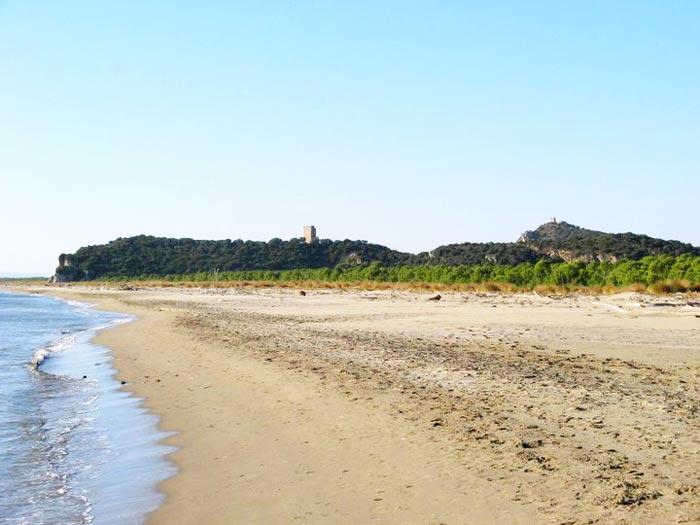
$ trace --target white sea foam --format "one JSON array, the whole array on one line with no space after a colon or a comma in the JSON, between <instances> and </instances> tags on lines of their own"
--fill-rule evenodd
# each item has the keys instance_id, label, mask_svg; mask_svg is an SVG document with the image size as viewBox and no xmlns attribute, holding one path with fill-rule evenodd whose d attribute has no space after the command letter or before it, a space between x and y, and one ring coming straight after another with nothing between
<instances>
[{"instance_id":1,"label":"white sea foam","mask_svg":"<svg viewBox=\"0 0 700 525\"><path fill-rule=\"evenodd\" d=\"M56 299L70 306L83 309L91 308L97 305L95 304L89 303L58 297L53 297Z\"/></svg>"},{"instance_id":2,"label":"white sea foam","mask_svg":"<svg viewBox=\"0 0 700 525\"><path fill-rule=\"evenodd\" d=\"M106 324L95 327L89 330L95 331L99 331L105 329L114 327L120 325L125 324L134 320L135 320L135 316L126 316L112 320Z\"/></svg>"},{"instance_id":3,"label":"white sea foam","mask_svg":"<svg viewBox=\"0 0 700 525\"><path fill-rule=\"evenodd\" d=\"M113 327L133 321L136 317L124 315L124 317L113 319L102 325L81 330L71 333L49 344L38 349L30 362L30 366L35 369L39 367L45 360L55 354L66 350L75 345L78 333L86 332L97 332L101 330ZM66 301L63 302L75 303L74 307L81 308L90 308L93 306L86 303L82 303L75 301Z\"/></svg>"},{"instance_id":4,"label":"white sea foam","mask_svg":"<svg viewBox=\"0 0 700 525\"><path fill-rule=\"evenodd\" d=\"M77 334L73 333L57 340L48 345L39 348L35 353L30 363L33 368L37 368L48 358L53 354L60 352L72 347L75 343Z\"/></svg>"}]
</instances>

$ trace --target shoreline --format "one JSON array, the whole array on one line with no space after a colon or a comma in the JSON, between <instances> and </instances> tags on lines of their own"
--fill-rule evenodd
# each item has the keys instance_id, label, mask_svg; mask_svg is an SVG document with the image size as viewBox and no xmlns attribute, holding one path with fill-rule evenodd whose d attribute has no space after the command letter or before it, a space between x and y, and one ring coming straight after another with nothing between
<instances>
[{"instance_id":1,"label":"shoreline","mask_svg":"<svg viewBox=\"0 0 700 525\"><path fill-rule=\"evenodd\" d=\"M163 495L163 500L157 508L146 515L144 522L150 524L152 515L165 504L168 498L168 492L162 487L166 482L180 474L180 468L173 459L173 455L180 449L176 439L178 431L174 428L170 428L164 421L162 414L155 409L151 393L147 389L139 388L138 383L133 383L125 379L129 368L123 361L122 356L123 350L119 341L121 328L128 332L131 325L142 322L140 309L134 306L130 307L121 301L109 298L86 297L80 293L74 293L68 290L61 293L45 292L31 292L61 299L79 301L98 311L114 312L128 315L134 317L128 322L100 328L88 342L107 348L112 355L112 366L116 372L115 379L119 381L125 381L121 388L136 397L141 399L141 404L150 413L158 418L157 431L170 435L159 440L157 444L174 449L164 455L164 459L173 465L177 470L174 475L156 484L154 488L159 494ZM87 298L91 299L91 303L84 303ZM111 335L113 331L118 333Z\"/></svg>"},{"instance_id":2,"label":"shoreline","mask_svg":"<svg viewBox=\"0 0 700 525\"><path fill-rule=\"evenodd\" d=\"M111 366L115 371L114 379L118 381L127 381L121 385L121 389L141 400L141 405L150 413L158 418L157 432L170 435L157 441L158 445L174 449L164 454L163 458L177 469L174 475L159 482L154 486L154 490L163 496L163 500L155 510L149 512L145 517L144 523L151 523L151 515L164 505L168 497L167 491L163 490L163 484L170 479L179 475L180 470L176 462L172 458L179 448L175 441L177 430L168 428L164 425L162 415L154 409L152 395L139 388L137 384L125 380L119 342L115 345L113 340L108 333L129 327L141 321L137 308L127 306L123 302L110 298L98 298L88 294L62 289L57 294L55 289L47 290L33 286L12 286L4 288L14 293L42 295L65 301L76 301L98 311L124 314L134 317L128 322L98 328L87 342L106 348L112 356ZM116 334L117 340L120 334ZM90 298L90 302L85 301Z\"/></svg>"},{"instance_id":3,"label":"shoreline","mask_svg":"<svg viewBox=\"0 0 700 525\"><path fill-rule=\"evenodd\" d=\"M159 308L160 315L153 315L152 310L126 304L119 299L97 297L90 293L67 291L60 294L49 293L49 295L78 300L89 298L97 309L125 313L136 317L132 322L100 331L92 341L110 349L114 356L113 364L119 379L127 381L125 389L144 400L143 405L159 417L158 430L173 434L160 443L176 449L165 457L177 466L178 471L174 476L158 484L157 489L166 496L159 508L149 514L145 523L153 524L188 523L197 519L205 519L207 523L256 522L271 522L304 521L306 512L292 510L287 508L270 513L263 511L266 504L258 494L249 494L241 498L242 507L237 510L226 507L235 504L235 498L227 495L216 504L206 498L211 489L200 491L199 496L205 496L203 508L196 516L181 514L182 510L194 501L185 495L192 490L192 482L178 479L186 474L199 459L185 456L192 456L196 444L181 435L192 427L176 414L170 414L171 405L160 401L157 391L160 380L149 376L147 381L134 381L134 377L145 370L150 371L151 367L143 368L137 364L132 354L133 347L127 348L134 340L154 344L150 338L143 336L147 332L161 334L174 316L171 310ZM335 509L336 516L320 515L320 521L352 523L358 520L378 521L394 520L397 515L403 515L402 523L423 522L438 523L437 507L448 503L442 500L436 507L436 503L423 496L421 513L416 513L415 508L409 509L392 508L379 512L368 507L383 501L384 490L378 489L359 501L353 496L343 497L344 502ZM493 499L492 495L482 492L478 496L465 499L458 508L445 512L455 520L468 510L471 514L474 523L488 523L494 516L499 515L513 523L532 523L524 512L514 512L507 503ZM302 380L303 385L296 384L289 394L293 397L315 395L315 387ZM310 440L301 443L289 443L286 452L307 456L309 452L298 448L306 448ZM299 480L299 471L291 472L282 465L288 478L285 482L293 487ZM251 368L245 371L255 375L260 365L244 359L238 361L237 365L247 365ZM284 389L288 380L275 377L266 385ZM448 491L452 504L456 498L464 498L461 488ZM188 505L179 505L177 509L169 510L173 498L188 500ZM406 452L398 454L396 464L411 462ZM270 448L269 444L263 444L256 456L265 456ZM367 422L355 418L352 425L365 426L364 430L368 432ZM445 455L441 447L432 447L436 458ZM366 461L377 455L371 451L365 450ZM422 464L414 461L412 472L418 472ZM247 429L245 434L258 434L258 429ZM406 478L406 486L409 491L412 487L410 478ZM434 471L431 476L437 482L440 474ZM296 494L290 493L286 497L291 500L296 499ZM346 440L346 436L337 436L340 443ZM255 471L259 467L251 464L247 467ZM199 470L206 475L208 471L207 467ZM284 464L288 461L284 458L276 458ZM294 408L298 408L298 400L293 401ZM385 449L385 455L389 456L393 452ZM305 392L298 392L300 386L305 387ZM374 444L370 442L367 448L374 448ZM347 473L348 469L341 469L340 473ZM298 435L289 440L298 441ZM280 371L275 371L272 375L277 376ZM357 409L354 402L351 409ZM182 483L184 490L178 489ZM278 442L279 436L272 440ZM484 507L484 501L490 502Z\"/></svg>"},{"instance_id":4,"label":"shoreline","mask_svg":"<svg viewBox=\"0 0 700 525\"><path fill-rule=\"evenodd\" d=\"M102 308L81 298L37 293L33 290L11 289L9 296L11 304L24 304L29 312L34 308L39 319L46 319L46 331L17 332L20 341L32 342L32 334L38 333L49 338L29 347L34 353L24 366L32 371L27 394L37 395L33 406L43 423L30 432L31 422L24 422L26 436L44 444L46 465L38 462L45 455L37 455L35 464L26 460L27 475L36 475L36 493L29 496L27 501L19 500L17 511L23 513L34 495L34 512L43 512L57 520L82 518L108 523L142 521L163 502L164 494L158 488L158 481L172 476L176 466L166 458L170 448L162 444L166 434L159 428L157 415L144 407L144 400L119 383L114 350L96 342L103 331L125 325L134 318L115 309ZM66 514L51 514L51 485L58 480L63 480L58 493ZM75 501L84 502L85 508L77 510L72 506ZM41 294L46 299L38 304L30 298ZM42 481L39 472L51 472L47 480ZM42 507L42 498L47 496L46 508ZM18 485L17 492L21 498L22 491ZM41 521L41 513L33 517Z\"/></svg>"},{"instance_id":5,"label":"shoreline","mask_svg":"<svg viewBox=\"0 0 700 525\"><path fill-rule=\"evenodd\" d=\"M166 456L179 469L176 475L158 484L158 488L166 497L160 507L148 515L146 522L155 525L173 523L189 523L194 519L205 519L207 523L256 522L271 522L303 521L307 511L286 508L270 513L264 511L266 503L256 494L249 494L241 498L242 507L237 510L226 507L235 504L235 499L228 495L219 500L219 507L206 499L203 506L207 509L195 516L181 515L182 509L168 509L174 497L183 500L190 499L185 495L192 490L192 483L182 482L185 490L179 490L180 477L188 473L194 458L181 458L193 455L194 443L181 436L188 426L177 414L170 415L170 405L161 403L157 395L158 386L151 381L139 382L133 380L135 375L151 368L142 368L136 364L127 347L134 338L141 342L153 343L143 335L148 332L162 334L163 328L154 326L172 320L172 311L159 309L162 315L152 315L152 311L133 305L127 305L122 301L63 289L59 295L49 291L48 295L77 300L90 299L96 309L126 313L135 317L133 322L100 331L92 341L110 349L114 356L113 364L117 372L117 378L128 381L124 388L144 400L144 406L159 417L158 430L174 434L161 442L176 449ZM421 522L439 523L438 507L453 504L456 499L463 499L457 508L444 511L454 520L470 511L473 523L487 523L495 516L499 515L513 523L532 523L526 513L509 508L509 504L493 497L496 487L486 491L480 489L478 494L466 499L463 491L468 484L465 479L460 486L447 490L449 501L440 496L438 503L431 501L435 494L421 496L421 511L416 513L416 507L404 509L390 507L379 512L370 507L383 501L384 489L372 490L359 500L356 495L343 496L343 502L334 509L336 516L320 515L320 521L335 522L379 521L394 520L401 515L400 523ZM424 465L420 461L411 461L409 454L386 449L384 455L397 454L394 466L407 462L413 463L411 471L417 473ZM293 436L286 451L295 455L308 456L309 452L304 449L310 440L305 440L300 444L297 436ZM291 472L283 464L288 461L281 456L276 467L282 467L290 489L301 480L298 471ZM317 396L315 385L295 384L289 396ZM375 456L372 440L366 440L363 461L370 462ZM352 419L352 426L364 426L364 432L371 431L363 414ZM276 377L266 385L284 389L288 380ZM439 447L432 447L434 456L444 461L446 442ZM241 360L236 363L251 366L245 371L255 375L261 365ZM264 444L256 456L264 456L271 445ZM430 479L437 483L441 474L437 471L430 473ZM405 490L413 489L411 477L405 478ZM342 408L357 410L356 401ZM285 497L290 500L296 499L297 495L293 491ZM247 429L246 434L257 434L258 429ZM341 444L347 436L336 436ZM248 468L256 471L258 466L250 464ZM381 423L394 422L379 417ZM322 487L315 485L317 491L326 492ZM298 400L291 404L298 410ZM339 473L348 473L348 469L340 469ZM471 483L478 483L479 479L470 479ZM396 436L392 435L388 439L393 442ZM372 421L378 427L382 425L377 421ZM208 489L199 496L207 496ZM405 440L406 436L400 435L398 439ZM404 487L394 487L398 492ZM305 391L299 393L300 385ZM377 407L365 406L370 410ZM271 375L278 376L278 370ZM278 443L279 437L272 439ZM206 473L208 468L200 469Z\"/></svg>"},{"instance_id":6,"label":"shoreline","mask_svg":"<svg viewBox=\"0 0 700 525\"><path fill-rule=\"evenodd\" d=\"M481 298L454 293L438 304L429 304L421 294L313 291L307 299L283 290L146 290L42 289L30 291L98 303L98 307L137 316L134 322L100 332L95 342L112 349L118 375L160 420L160 430L179 432L164 442L178 450L167 457L178 466L178 474L158 486L167 496L162 506L148 517L148 523L229 522L462 522L485 523L501 520L516 523L535 523L595 516L611 522L645 519L678 522L698 516L697 476L680 468L696 445L686 437L666 451L674 461L638 449L627 425L635 418L644 440L659 439L634 396L661 403L679 385L695 404L699 366L697 321L694 311L632 307L628 296L615 302L624 314L582 298L525 302L522 297ZM640 392L628 397L594 382L599 363L611 367L612 379ZM667 432L697 431L697 419L685 414L687 403L674 410L683 417L672 430L673 418L655 423ZM603 475L591 497L570 494L572 485ZM507 402L525 386L535 408L523 410ZM597 460L596 446L612 448L609 426L617 427L616 450ZM562 392L547 367L555 366L570 385ZM576 402L586 406L581 413L566 396L580 389ZM590 323L595 322L597 337L590 337ZM615 460L620 468L604 467Z\"/></svg>"}]
</instances>

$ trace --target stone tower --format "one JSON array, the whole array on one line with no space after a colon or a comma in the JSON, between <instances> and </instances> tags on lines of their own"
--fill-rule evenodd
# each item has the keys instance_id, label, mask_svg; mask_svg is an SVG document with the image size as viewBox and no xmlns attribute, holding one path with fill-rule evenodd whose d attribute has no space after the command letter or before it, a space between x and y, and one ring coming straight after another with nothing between
<instances>
[{"instance_id":1,"label":"stone tower","mask_svg":"<svg viewBox=\"0 0 700 525\"><path fill-rule=\"evenodd\" d=\"M306 244L310 244L316 242L317 238L316 233L316 228L312 225L308 225L303 227L304 237Z\"/></svg>"}]
</instances>

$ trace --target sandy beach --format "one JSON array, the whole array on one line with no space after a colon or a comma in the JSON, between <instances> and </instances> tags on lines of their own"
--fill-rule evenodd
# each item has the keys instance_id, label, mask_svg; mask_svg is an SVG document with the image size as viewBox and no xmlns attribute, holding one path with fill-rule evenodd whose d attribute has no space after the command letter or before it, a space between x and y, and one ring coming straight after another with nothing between
<instances>
[{"instance_id":1,"label":"sandy beach","mask_svg":"<svg viewBox=\"0 0 700 525\"><path fill-rule=\"evenodd\" d=\"M403 291L347 291L266 289L158 289L124 290L74 287L62 288L35 287L29 291L75 298L97 304L102 309L133 313L139 320L99 334L98 341L114 350L120 378L160 417L162 429L177 433L168 441L179 448L171 457L181 471L162 485L167 502L148 518L150 523L689 523L700 521L700 305L693 298L637 295L552 297L444 292L440 301L428 301L429 295Z\"/></svg>"}]
</instances>

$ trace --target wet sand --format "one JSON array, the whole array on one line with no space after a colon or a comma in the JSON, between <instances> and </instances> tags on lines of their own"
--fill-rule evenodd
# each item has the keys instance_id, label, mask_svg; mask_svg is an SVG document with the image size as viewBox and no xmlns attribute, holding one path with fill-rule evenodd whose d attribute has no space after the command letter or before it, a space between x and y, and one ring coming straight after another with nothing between
<instances>
[{"instance_id":1,"label":"wet sand","mask_svg":"<svg viewBox=\"0 0 700 525\"><path fill-rule=\"evenodd\" d=\"M180 449L172 456L181 473L163 484L167 502L149 518L151 523L367 523L690 523L700 521L700 309L686 298L632 295L555 297L446 293L440 301L427 301L428 295L408 292L308 291L306 297L288 290L101 290L74 288L38 290L98 303L101 308L132 313L140 320L100 334L98 342L114 349L120 377L162 418L162 429L179 433L169 441Z\"/></svg>"}]
</instances>

